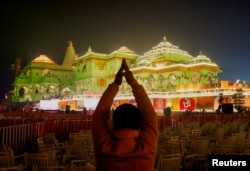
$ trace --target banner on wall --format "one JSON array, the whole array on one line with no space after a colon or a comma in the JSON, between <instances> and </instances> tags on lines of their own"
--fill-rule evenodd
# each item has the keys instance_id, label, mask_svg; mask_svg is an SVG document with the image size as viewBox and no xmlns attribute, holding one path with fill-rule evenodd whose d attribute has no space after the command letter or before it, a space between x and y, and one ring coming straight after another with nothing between
<instances>
[{"instance_id":1,"label":"banner on wall","mask_svg":"<svg viewBox=\"0 0 250 171\"><path fill-rule=\"evenodd\" d=\"M180 101L180 110L191 110L191 111L195 109L195 99L191 98L181 98Z\"/></svg>"},{"instance_id":2,"label":"banner on wall","mask_svg":"<svg viewBox=\"0 0 250 171\"><path fill-rule=\"evenodd\" d=\"M166 99L164 98L165 99L161 98L154 98L153 101L153 105L155 110L163 110L166 106Z\"/></svg>"}]
</instances>

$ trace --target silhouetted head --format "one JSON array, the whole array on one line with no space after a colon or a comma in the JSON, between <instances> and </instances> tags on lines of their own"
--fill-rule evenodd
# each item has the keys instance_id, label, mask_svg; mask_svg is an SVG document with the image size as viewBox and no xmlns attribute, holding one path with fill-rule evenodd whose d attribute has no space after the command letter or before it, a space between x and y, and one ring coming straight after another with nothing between
<instances>
[{"instance_id":1,"label":"silhouetted head","mask_svg":"<svg viewBox=\"0 0 250 171\"><path fill-rule=\"evenodd\" d=\"M141 115L140 110L135 106L131 104L126 103L119 106L114 110L113 117L113 129L119 130L122 129L127 128L135 130L139 130L140 129Z\"/></svg>"}]
</instances>

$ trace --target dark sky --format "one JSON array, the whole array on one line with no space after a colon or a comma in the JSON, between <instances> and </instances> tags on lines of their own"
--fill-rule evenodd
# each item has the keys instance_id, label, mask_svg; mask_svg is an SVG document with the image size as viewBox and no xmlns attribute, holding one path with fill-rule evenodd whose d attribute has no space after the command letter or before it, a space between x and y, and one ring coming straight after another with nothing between
<instances>
[{"instance_id":1,"label":"dark sky","mask_svg":"<svg viewBox=\"0 0 250 171\"><path fill-rule=\"evenodd\" d=\"M104 53L110 53L122 46L126 46L140 55L149 50L160 42L165 34L168 41L195 56L201 51L219 65L223 71L219 76L221 80L229 80L233 82L238 79L245 80L250 83L250 4L247 0L98 0L91 0L87 1L83 0L43 0L23 1L1 0L1 50L0 97L3 97L4 93L11 89L11 84L13 80L14 71L11 70L11 65L17 57L22 58L22 64L25 65L33 59L41 54L45 54L59 64L62 64L67 45L66 42L72 40L76 51L79 55L83 55L87 50L90 45L94 52Z\"/></svg>"}]
</instances>

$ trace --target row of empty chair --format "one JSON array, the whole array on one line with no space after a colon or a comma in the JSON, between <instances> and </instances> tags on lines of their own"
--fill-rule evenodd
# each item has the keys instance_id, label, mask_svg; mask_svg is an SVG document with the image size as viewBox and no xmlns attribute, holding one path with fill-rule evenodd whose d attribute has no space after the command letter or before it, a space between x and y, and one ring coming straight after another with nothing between
<instances>
[{"instance_id":1,"label":"row of empty chair","mask_svg":"<svg viewBox=\"0 0 250 171\"><path fill-rule=\"evenodd\" d=\"M14 154L11 148L1 144L0 161L0 167L6 169L10 168L14 169L15 168L20 167L20 170L31 171L51 171L55 170L75 171L79 170L88 171L95 171L95 163L93 150L92 145L92 137L90 133L84 133L77 133L71 134L69 140L64 142L58 142L53 133L47 134L42 136L37 139L37 151L31 152L26 152L23 154L18 156L14 156ZM19 157L19 159L16 158Z\"/></svg>"},{"instance_id":2,"label":"row of empty chair","mask_svg":"<svg viewBox=\"0 0 250 171\"><path fill-rule=\"evenodd\" d=\"M180 125L175 128L169 127L165 127L165 129L159 131L157 151L155 168L159 171L178 170L206 170L208 166L208 155L250 155L250 122L245 120L243 121L238 120L231 123L209 122L202 126L197 125L196 123L192 123L184 125ZM176 156L171 158L173 163L168 163L168 165L175 163L179 163L178 159L182 160L175 170L164 166L163 162L163 158L165 158L164 160L170 162L169 155ZM175 154L180 154L181 157L177 159L177 155Z\"/></svg>"}]
</instances>

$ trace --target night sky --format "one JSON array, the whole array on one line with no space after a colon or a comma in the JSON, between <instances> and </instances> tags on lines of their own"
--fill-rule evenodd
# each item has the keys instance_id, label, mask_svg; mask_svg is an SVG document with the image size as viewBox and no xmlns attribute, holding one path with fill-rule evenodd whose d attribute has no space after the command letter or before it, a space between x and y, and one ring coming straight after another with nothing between
<instances>
[{"instance_id":1,"label":"night sky","mask_svg":"<svg viewBox=\"0 0 250 171\"><path fill-rule=\"evenodd\" d=\"M14 71L11 70L11 65L17 57L22 58L22 65L24 66L37 56L45 54L57 63L62 64L66 49L68 40L72 40L74 46L76 51L80 56L84 54L90 45L94 52L109 54L122 46L125 46L133 50L140 55L149 50L160 42L165 34L168 41L195 56L201 51L213 61L218 64L223 72L218 76L222 80L228 80L234 82L238 79L245 80L250 83L250 4L247 0L153 0L91 0L87 1L83 0L59 0L41 1L37 0L25 2L9 0L1 0L1 49L0 53L1 57L0 71L0 97L2 98L6 92L12 89L11 85L14 79Z\"/></svg>"}]
</instances>

